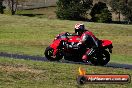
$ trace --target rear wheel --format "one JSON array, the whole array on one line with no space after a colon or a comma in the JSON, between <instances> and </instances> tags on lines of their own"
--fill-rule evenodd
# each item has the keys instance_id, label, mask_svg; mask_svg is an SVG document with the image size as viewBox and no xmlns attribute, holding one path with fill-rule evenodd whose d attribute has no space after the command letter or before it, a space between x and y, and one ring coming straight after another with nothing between
<instances>
[{"instance_id":1,"label":"rear wheel","mask_svg":"<svg viewBox=\"0 0 132 88\"><path fill-rule=\"evenodd\" d=\"M99 65L103 66L107 64L110 60L110 55L108 51L104 50L100 53L97 53L93 55L90 61L91 63L95 65Z\"/></svg>"},{"instance_id":2,"label":"rear wheel","mask_svg":"<svg viewBox=\"0 0 132 88\"><path fill-rule=\"evenodd\" d=\"M58 52L54 57L53 55L54 49L49 46L49 47L46 48L44 53L46 58L51 61L58 61L63 58L63 55L62 54Z\"/></svg>"}]
</instances>

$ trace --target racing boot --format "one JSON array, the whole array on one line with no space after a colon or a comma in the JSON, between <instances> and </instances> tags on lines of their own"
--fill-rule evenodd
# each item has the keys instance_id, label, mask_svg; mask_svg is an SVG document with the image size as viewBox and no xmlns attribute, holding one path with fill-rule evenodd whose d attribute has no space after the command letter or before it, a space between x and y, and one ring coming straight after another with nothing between
<instances>
[{"instance_id":1,"label":"racing boot","mask_svg":"<svg viewBox=\"0 0 132 88\"><path fill-rule=\"evenodd\" d=\"M82 61L86 63L88 60L88 56L87 55L83 55L82 60Z\"/></svg>"},{"instance_id":2,"label":"racing boot","mask_svg":"<svg viewBox=\"0 0 132 88\"><path fill-rule=\"evenodd\" d=\"M91 52L90 51L90 50L89 48L85 54L84 54L82 58L83 62L87 63L86 62L88 61L88 57L87 53Z\"/></svg>"},{"instance_id":3,"label":"racing boot","mask_svg":"<svg viewBox=\"0 0 132 88\"><path fill-rule=\"evenodd\" d=\"M84 54L82 58L83 62L88 62L88 61L91 56L95 51L92 47L90 50L89 48L85 54Z\"/></svg>"}]
</instances>

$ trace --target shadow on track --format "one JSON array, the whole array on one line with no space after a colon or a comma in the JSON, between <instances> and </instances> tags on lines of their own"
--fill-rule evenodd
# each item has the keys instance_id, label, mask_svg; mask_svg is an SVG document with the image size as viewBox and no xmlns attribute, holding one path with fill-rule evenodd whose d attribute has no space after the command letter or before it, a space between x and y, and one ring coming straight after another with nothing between
<instances>
[{"instance_id":1,"label":"shadow on track","mask_svg":"<svg viewBox=\"0 0 132 88\"><path fill-rule=\"evenodd\" d=\"M3 57L5 57L17 59L31 60L40 61L48 61L45 57L35 56L25 55L15 54L11 54L4 52L0 52L0 56ZM128 69L132 70L132 65L126 64L110 63L109 63L106 65L102 67L108 67L119 68ZM90 63L88 63L76 62L64 60L59 61L62 63L78 64L87 65L93 65Z\"/></svg>"}]
</instances>

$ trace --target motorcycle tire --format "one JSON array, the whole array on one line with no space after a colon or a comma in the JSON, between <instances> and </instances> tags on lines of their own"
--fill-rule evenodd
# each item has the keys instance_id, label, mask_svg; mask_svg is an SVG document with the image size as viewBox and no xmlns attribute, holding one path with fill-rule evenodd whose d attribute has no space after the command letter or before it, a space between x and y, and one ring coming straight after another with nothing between
<instances>
[{"instance_id":1,"label":"motorcycle tire","mask_svg":"<svg viewBox=\"0 0 132 88\"><path fill-rule=\"evenodd\" d=\"M44 54L46 58L50 61L58 61L63 58L62 54L61 53L57 53L56 56L53 56L53 50L54 52L53 48L51 48L50 46L46 48Z\"/></svg>"},{"instance_id":2,"label":"motorcycle tire","mask_svg":"<svg viewBox=\"0 0 132 88\"><path fill-rule=\"evenodd\" d=\"M108 51L107 50L103 50L100 54L96 54L91 58L90 62L94 65L98 65L103 66L107 64L110 60L110 55Z\"/></svg>"}]
</instances>

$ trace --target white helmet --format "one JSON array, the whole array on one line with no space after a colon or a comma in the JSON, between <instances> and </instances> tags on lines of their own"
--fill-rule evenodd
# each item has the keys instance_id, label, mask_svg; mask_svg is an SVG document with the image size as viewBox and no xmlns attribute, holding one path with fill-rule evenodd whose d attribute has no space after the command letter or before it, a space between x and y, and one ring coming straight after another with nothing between
<instances>
[{"instance_id":1,"label":"white helmet","mask_svg":"<svg viewBox=\"0 0 132 88\"><path fill-rule=\"evenodd\" d=\"M84 24L81 24L79 23L75 25L75 34L76 32L79 36L80 35L85 31L85 27Z\"/></svg>"}]
</instances>

